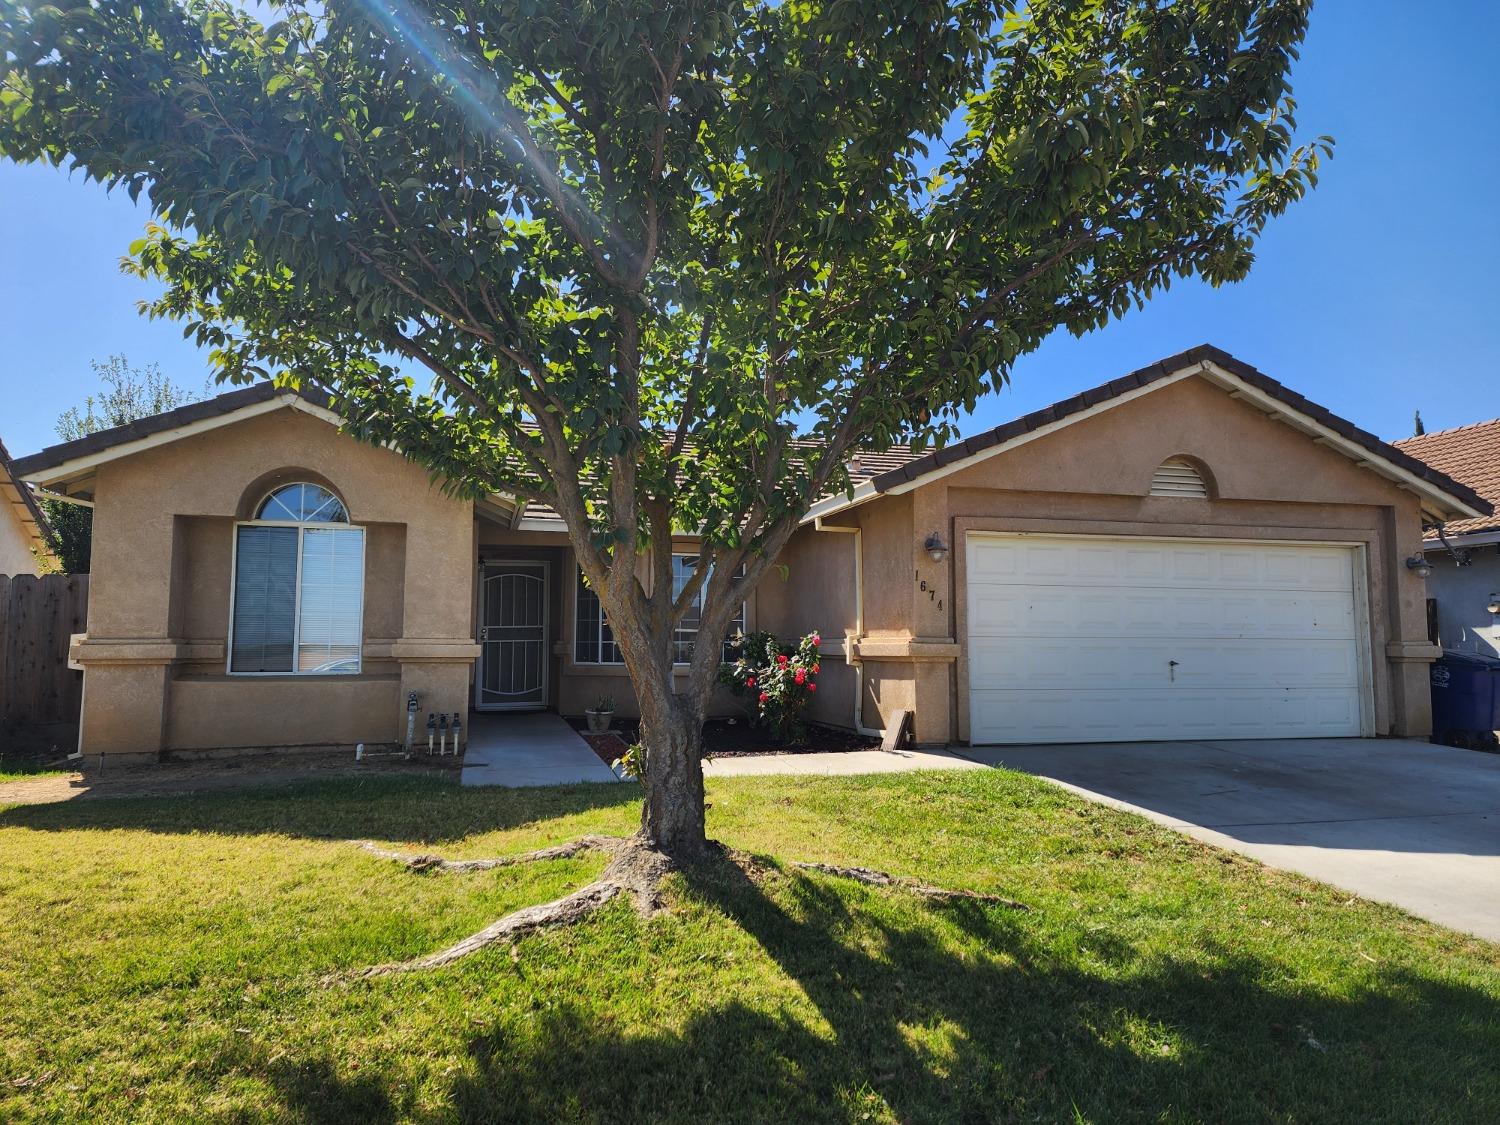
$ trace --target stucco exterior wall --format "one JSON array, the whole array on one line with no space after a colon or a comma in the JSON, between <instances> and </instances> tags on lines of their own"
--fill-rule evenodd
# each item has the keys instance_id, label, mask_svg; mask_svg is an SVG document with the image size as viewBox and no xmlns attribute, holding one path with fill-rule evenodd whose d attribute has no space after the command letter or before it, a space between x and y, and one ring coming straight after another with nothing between
<instances>
[{"instance_id":1,"label":"stucco exterior wall","mask_svg":"<svg viewBox=\"0 0 1500 1125\"><path fill-rule=\"evenodd\" d=\"M1361 544L1366 562L1375 732L1425 737L1431 728L1427 665L1435 654L1426 637L1424 583L1399 562L1421 547L1421 516L1417 497L1195 377L1173 384L921 486L908 494L878 499L855 511L866 530L866 638L856 647L865 659L867 724L881 727L898 708L914 711L918 742L937 744L968 740L968 679L964 584L964 542L971 530L1338 542ZM1211 480L1212 500L1150 497L1150 479L1163 460L1185 455L1203 464ZM928 559L923 543L935 531L951 549L940 564ZM883 564L871 567L868 545L879 542Z\"/></svg>"},{"instance_id":2,"label":"stucco exterior wall","mask_svg":"<svg viewBox=\"0 0 1500 1125\"><path fill-rule=\"evenodd\" d=\"M283 409L104 464L97 475L93 567L87 638L77 651L86 673L81 743L86 754L156 755L163 751L397 742L404 732L405 693L417 691L422 711L467 711L469 670L476 651L471 630L473 538L472 505L442 495L422 470L392 452L361 444L301 411ZM230 675L226 663L234 528L272 487L300 479L328 485L345 502L352 524L366 529L362 671L354 676Z\"/></svg>"},{"instance_id":3,"label":"stucco exterior wall","mask_svg":"<svg viewBox=\"0 0 1500 1125\"><path fill-rule=\"evenodd\" d=\"M38 574L36 561L31 551L31 540L14 513L13 504L0 502L0 575L9 576Z\"/></svg>"},{"instance_id":4,"label":"stucco exterior wall","mask_svg":"<svg viewBox=\"0 0 1500 1125\"><path fill-rule=\"evenodd\" d=\"M1436 599L1439 637L1443 648L1492 657L1500 657L1500 619L1486 608L1500 595L1500 545L1484 545L1471 548L1471 565L1459 568L1445 550L1429 552L1428 559L1434 569L1427 583L1428 594Z\"/></svg>"},{"instance_id":5,"label":"stucco exterior wall","mask_svg":"<svg viewBox=\"0 0 1500 1125\"><path fill-rule=\"evenodd\" d=\"M512 530L433 488L425 472L395 454L358 443L302 412L283 409L101 465L96 480L95 559L87 640L78 651L86 672L82 742L85 753L154 755L173 750L395 742L404 730L403 699L416 690L421 711L466 711L472 699L479 560L536 559L549 563L549 706L572 716L611 694L622 717L637 714L625 667L574 661L577 564L563 534ZM969 736L964 540L976 530L1349 543L1362 557L1370 659L1369 709L1375 733L1421 736L1431 729L1424 583L1401 562L1422 547L1418 497L1196 377L1189 377L897 495L887 495L798 531L747 605L746 624L790 639L816 628L824 637L823 672L810 718L835 725L883 729L900 710L913 712L918 743L965 742ZM363 669L346 677L230 676L225 668L233 529L271 487L294 480L314 480L335 490L366 535ZM1154 469L1173 455L1197 460L1210 478L1210 500L1148 496ZM743 714L740 702L721 690L710 709L715 715ZM930 559L924 543L935 532L949 549L941 561ZM682 538L673 548L691 554L695 541ZM1486 585L1477 564L1464 579Z\"/></svg>"}]
</instances>

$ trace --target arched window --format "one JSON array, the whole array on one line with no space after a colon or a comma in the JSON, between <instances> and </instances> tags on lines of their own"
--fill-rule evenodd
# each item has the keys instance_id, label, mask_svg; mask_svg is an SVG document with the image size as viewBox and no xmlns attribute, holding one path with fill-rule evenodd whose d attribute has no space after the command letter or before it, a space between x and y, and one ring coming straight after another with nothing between
<instances>
[{"instance_id":1,"label":"arched window","mask_svg":"<svg viewBox=\"0 0 1500 1125\"><path fill-rule=\"evenodd\" d=\"M321 523L349 523L348 515L342 503L327 489L314 483L295 483L276 488L264 500L257 511L256 519L262 521Z\"/></svg>"},{"instance_id":2,"label":"arched window","mask_svg":"<svg viewBox=\"0 0 1500 1125\"><path fill-rule=\"evenodd\" d=\"M364 529L350 526L345 505L328 489L315 483L301 482L276 487L257 507L255 520L236 525L228 671L238 674L353 675L361 670Z\"/></svg>"},{"instance_id":3,"label":"arched window","mask_svg":"<svg viewBox=\"0 0 1500 1125\"><path fill-rule=\"evenodd\" d=\"M1174 457L1163 462L1157 469L1152 479L1149 494L1153 496L1208 499L1210 495L1207 483L1197 466L1186 459Z\"/></svg>"}]
</instances>

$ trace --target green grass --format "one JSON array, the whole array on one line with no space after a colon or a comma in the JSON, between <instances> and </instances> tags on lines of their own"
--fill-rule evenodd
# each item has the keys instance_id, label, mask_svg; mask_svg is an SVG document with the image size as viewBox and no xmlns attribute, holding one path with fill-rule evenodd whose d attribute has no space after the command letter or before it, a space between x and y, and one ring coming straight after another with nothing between
<instances>
[{"instance_id":1,"label":"green grass","mask_svg":"<svg viewBox=\"0 0 1500 1125\"><path fill-rule=\"evenodd\" d=\"M20 781L35 780L68 775L69 770L47 769L20 764L14 764L0 758L0 783Z\"/></svg>"},{"instance_id":2,"label":"green grass","mask_svg":"<svg viewBox=\"0 0 1500 1125\"><path fill-rule=\"evenodd\" d=\"M988 771L858 779L731 779L711 783L713 834L766 860L749 876L721 865L672 880L673 913L646 924L619 901L582 926L537 935L436 972L327 986L335 972L430 952L507 911L575 888L603 865L598 856L466 876L409 874L346 843L364 836L466 856L495 854L633 826L633 786L535 791L461 790L438 780L385 777L171 799L91 800L0 811L0 1120L585 1121L1500 1121L1500 949L1305 880L1267 870L1015 774ZM1033 906L1027 914L970 902L944 905L788 868L789 859L871 864L945 885L999 891Z\"/></svg>"}]
</instances>

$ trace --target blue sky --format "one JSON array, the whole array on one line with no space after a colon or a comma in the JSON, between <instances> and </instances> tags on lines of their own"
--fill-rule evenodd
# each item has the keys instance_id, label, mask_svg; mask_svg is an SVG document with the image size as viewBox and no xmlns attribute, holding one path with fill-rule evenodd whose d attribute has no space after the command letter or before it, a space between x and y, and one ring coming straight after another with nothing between
<instances>
[{"instance_id":1,"label":"blue sky","mask_svg":"<svg viewBox=\"0 0 1500 1125\"><path fill-rule=\"evenodd\" d=\"M1485 0L1439 0L1423 5L1383 0L1320 0L1295 78L1303 132L1334 134L1339 148L1317 191L1272 227L1260 245L1258 264L1247 281L1221 290L1181 282L1140 312L1080 340L1059 334L1016 366L1011 387L980 405L964 432L975 432L1196 344L1212 342L1367 429L1389 439L1408 435L1418 407L1430 431L1500 415L1500 147L1500 23ZM52 443L56 416L96 388L88 361L123 352L136 364L158 362L175 381L194 389L202 386L207 363L171 322L147 322L134 307L151 290L118 272L117 261L148 219L144 208L57 170L0 164L0 435L15 455Z\"/></svg>"}]
</instances>

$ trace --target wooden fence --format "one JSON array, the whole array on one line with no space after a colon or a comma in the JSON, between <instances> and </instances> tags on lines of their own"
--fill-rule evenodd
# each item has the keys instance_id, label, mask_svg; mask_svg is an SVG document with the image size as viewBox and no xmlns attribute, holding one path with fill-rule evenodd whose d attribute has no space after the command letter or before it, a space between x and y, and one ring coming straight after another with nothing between
<instances>
[{"instance_id":1,"label":"wooden fence","mask_svg":"<svg viewBox=\"0 0 1500 1125\"><path fill-rule=\"evenodd\" d=\"M70 636L85 631L89 575L58 575L0 577L0 749L17 753L46 751L54 745L71 752L75 744L82 697L82 673L68 669L67 659Z\"/></svg>"}]
</instances>

